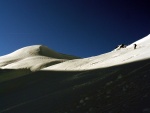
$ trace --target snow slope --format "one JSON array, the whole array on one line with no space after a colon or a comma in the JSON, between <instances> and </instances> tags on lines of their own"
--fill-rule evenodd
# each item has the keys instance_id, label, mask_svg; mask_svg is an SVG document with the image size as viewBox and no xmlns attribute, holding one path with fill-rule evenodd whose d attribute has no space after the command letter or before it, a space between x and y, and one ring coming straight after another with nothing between
<instances>
[{"instance_id":1,"label":"snow slope","mask_svg":"<svg viewBox=\"0 0 150 113\"><path fill-rule=\"evenodd\" d=\"M46 71L40 70L36 72L28 74L25 76L23 76L0 83L0 113L150 113L150 59L142 61L140 61L127 64L100 69L85 71Z\"/></svg>"},{"instance_id":2,"label":"snow slope","mask_svg":"<svg viewBox=\"0 0 150 113\"><path fill-rule=\"evenodd\" d=\"M114 50L110 52L100 55L87 58L79 59L76 57L68 55L63 55L65 54L58 53L50 49L45 46L39 45L30 46L22 48L14 52L7 55L3 56L0 57L0 68L3 69L29 69L32 71L36 71L41 69L46 70L67 70L69 71L74 70L78 71L85 70L89 70L94 69L107 67L124 64L132 62L146 59L150 58L150 50L149 52L150 46L150 35L147 36L131 44L125 48L123 48L119 50ZM134 50L134 49L133 45L136 43L137 45L137 49Z\"/></svg>"},{"instance_id":3,"label":"snow slope","mask_svg":"<svg viewBox=\"0 0 150 113\"><path fill-rule=\"evenodd\" d=\"M101 55L87 58L81 59L70 60L65 62L61 63L51 66L48 67L43 69L44 70L85 70L101 68L113 66L118 65L124 64L132 62L146 59L150 58L150 35L147 36L131 44L125 48L119 49L121 50L113 51L109 52ZM137 43L137 49L134 50L133 44Z\"/></svg>"},{"instance_id":4,"label":"snow slope","mask_svg":"<svg viewBox=\"0 0 150 113\"><path fill-rule=\"evenodd\" d=\"M35 45L33 46L28 46L15 51L7 55L3 56L0 57L0 68L3 69L30 69L31 71L35 71L47 66L48 66L62 62L63 62L69 59L69 60L71 59L78 58L70 55L67 55L59 53L56 52L50 49L45 46L39 45Z\"/></svg>"},{"instance_id":5,"label":"snow slope","mask_svg":"<svg viewBox=\"0 0 150 113\"><path fill-rule=\"evenodd\" d=\"M70 60L66 60L66 55L61 58L59 53L53 54L51 50L48 55L47 49L45 49L45 53L41 52L41 46L32 46L23 48L1 58L0 56L1 68L7 68L9 69L0 69L0 113L149 113L150 111L150 58L149 54L150 42L150 35L139 40L130 45L126 48L116 51L112 51L108 53L101 55L93 57L81 59ZM54 61L58 61L63 59L63 62L58 64L45 64L48 62ZM133 45L135 43L138 45L136 50L133 49ZM35 69L39 71L34 72L30 72ZM38 70L44 67L48 67L41 70ZM16 68L15 70L9 68Z\"/></svg>"}]
</instances>

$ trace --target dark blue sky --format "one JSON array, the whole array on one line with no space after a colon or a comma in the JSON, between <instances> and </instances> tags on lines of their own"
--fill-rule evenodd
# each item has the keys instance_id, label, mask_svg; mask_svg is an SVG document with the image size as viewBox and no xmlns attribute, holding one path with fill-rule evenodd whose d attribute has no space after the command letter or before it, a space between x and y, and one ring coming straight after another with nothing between
<instances>
[{"instance_id":1,"label":"dark blue sky","mask_svg":"<svg viewBox=\"0 0 150 113\"><path fill-rule=\"evenodd\" d=\"M92 0L0 0L0 49L0 56L4 55L16 50L25 46L40 44L45 45L54 50L62 53L75 55L82 57L88 57L98 55L103 53L108 52L115 48L119 43L129 44L149 34L150 34L150 10L148 0Z\"/></svg>"}]
</instances>

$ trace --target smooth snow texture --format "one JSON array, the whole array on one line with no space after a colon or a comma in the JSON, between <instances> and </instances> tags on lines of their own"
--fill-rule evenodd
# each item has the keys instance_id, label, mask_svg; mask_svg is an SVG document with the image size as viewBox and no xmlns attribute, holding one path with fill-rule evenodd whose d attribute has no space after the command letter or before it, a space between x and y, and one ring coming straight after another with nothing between
<instances>
[{"instance_id":1,"label":"smooth snow texture","mask_svg":"<svg viewBox=\"0 0 150 113\"><path fill-rule=\"evenodd\" d=\"M45 46L37 45L25 47L18 50L10 54L0 57L0 68L3 69L29 69L32 71L41 70L39 69L48 70L67 70L69 71L74 70L78 71L83 70L88 70L100 68L109 67L111 66L124 64L140 60L142 60L150 58L150 35L147 36L133 43L125 48L123 48L119 50L114 50L110 52L98 56L88 57L90 58L77 59L77 57L75 57L68 55L61 54L54 51L50 49ZM137 49L134 49L134 44L136 43L137 45Z\"/></svg>"},{"instance_id":2,"label":"smooth snow texture","mask_svg":"<svg viewBox=\"0 0 150 113\"><path fill-rule=\"evenodd\" d=\"M51 50L45 46L39 45L35 45L33 46L28 46L15 51L14 52L4 56L0 57L0 68L5 69L30 69L31 71L35 71L41 69L41 68L56 64L62 62L67 61L65 60L70 59L77 58L69 55L67 55L58 53L52 50Z\"/></svg>"},{"instance_id":3,"label":"smooth snow texture","mask_svg":"<svg viewBox=\"0 0 150 113\"><path fill-rule=\"evenodd\" d=\"M68 61L45 68L44 70L84 70L100 68L108 67L116 65L125 64L127 63L150 58L150 35L147 36L137 41L130 45L125 48L123 48L117 51L112 51L108 53L97 56L91 57L90 58L78 59ZM136 43L137 45L137 49L134 49L134 44Z\"/></svg>"}]
</instances>

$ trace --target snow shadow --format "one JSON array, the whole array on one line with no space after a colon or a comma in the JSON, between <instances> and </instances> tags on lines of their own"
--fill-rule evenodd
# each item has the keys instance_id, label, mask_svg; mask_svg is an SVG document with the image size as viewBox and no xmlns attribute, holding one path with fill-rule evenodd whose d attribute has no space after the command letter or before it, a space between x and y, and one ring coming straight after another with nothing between
<instances>
[{"instance_id":1,"label":"snow shadow","mask_svg":"<svg viewBox=\"0 0 150 113\"><path fill-rule=\"evenodd\" d=\"M70 71L72 72L66 71L40 71L32 73L9 80L0 83L0 113L34 113L32 112L41 113L149 113L150 111L150 75L150 60L148 59L146 60L140 61L122 65L107 68L91 70L87 71ZM0 70L0 75L6 73L13 70Z\"/></svg>"}]
</instances>

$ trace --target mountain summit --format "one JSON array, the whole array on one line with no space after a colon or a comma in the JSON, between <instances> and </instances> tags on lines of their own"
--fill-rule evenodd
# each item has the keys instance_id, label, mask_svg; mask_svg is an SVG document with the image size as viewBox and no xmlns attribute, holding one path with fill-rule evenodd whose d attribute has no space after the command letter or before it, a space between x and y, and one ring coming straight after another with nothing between
<instances>
[{"instance_id":1,"label":"mountain summit","mask_svg":"<svg viewBox=\"0 0 150 113\"><path fill-rule=\"evenodd\" d=\"M148 36L137 41L131 44L125 48L121 48L118 50L113 51L100 55L92 57L80 59L76 59L76 57L69 57L71 56L61 54L47 48L47 47L39 45L25 47L18 50L10 54L0 57L0 67L1 65L0 74L0 113L150 113L150 45L150 34ZM136 48L134 48L134 44L138 44Z\"/></svg>"},{"instance_id":2,"label":"mountain summit","mask_svg":"<svg viewBox=\"0 0 150 113\"><path fill-rule=\"evenodd\" d=\"M14 57L18 57L23 58L27 57L40 56L44 56L52 58L63 59L72 59L77 58L77 57L69 55L62 54L54 51L43 45L34 45L30 46L24 47L13 52L7 55L3 56L4 57L9 57L7 56Z\"/></svg>"},{"instance_id":3,"label":"mountain summit","mask_svg":"<svg viewBox=\"0 0 150 113\"><path fill-rule=\"evenodd\" d=\"M149 52L150 46L150 35L149 35L145 37L137 41L136 41L125 48L119 49L121 50L113 51L109 52L104 54L92 57L87 58L77 59L79 58L74 56L62 54L54 51L45 46L41 45L38 45L28 46L15 51L14 52L4 56L0 57L0 68L5 69L29 69L32 71L41 70L39 69L48 70L69 70L67 71L74 70L80 70L78 71L85 70L89 70L94 69L107 67L124 64L137 61L146 59L150 58L150 50ZM134 49L134 44L138 44L137 45L136 49Z\"/></svg>"},{"instance_id":4,"label":"mountain summit","mask_svg":"<svg viewBox=\"0 0 150 113\"><path fill-rule=\"evenodd\" d=\"M32 46L28 46L17 50L7 55L3 56L0 57L0 68L5 69L30 69L32 71L38 70L44 67L46 67L52 65L69 60L74 59L79 57L77 57L73 56L59 53L52 50L45 46L41 45L34 45Z\"/></svg>"}]
</instances>

